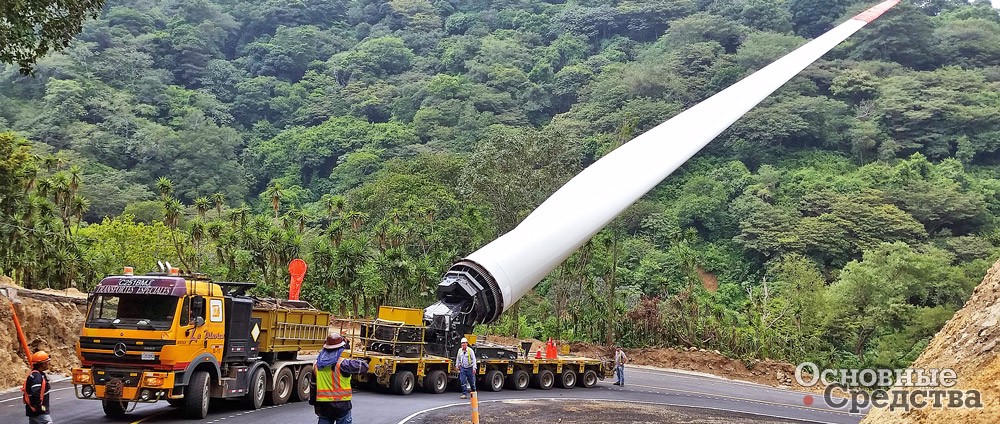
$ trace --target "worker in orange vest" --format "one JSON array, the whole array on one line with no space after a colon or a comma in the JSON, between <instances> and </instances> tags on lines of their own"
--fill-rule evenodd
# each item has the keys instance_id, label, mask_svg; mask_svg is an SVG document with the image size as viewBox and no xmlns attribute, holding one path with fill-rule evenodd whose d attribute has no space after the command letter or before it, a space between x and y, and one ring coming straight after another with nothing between
<instances>
[{"instance_id":1,"label":"worker in orange vest","mask_svg":"<svg viewBox=\"0 0 1000 424\"><path fill-rule=\"evenodd\" d=\"M29 424L51 424L52 421L49 410L49 382L45 371L48 371L50 358L46 352L42 351L38 351L31 355L32 369L25 381L22 391L26 414Z\"/></svg>"},{"instance_id":2,"label":"worker in orange vest","mask_svg":"<svg viewBox=\"0 0 1000 424\"><path fill-rule=\"evenodd\" d=\"M314 405L314 411L318 417L318 424L351 424L353 419L351 414L352 406L351 374L366 374L369 369L368 363L362 360L341 358L341 353L350 348L346 339L336 332L330 332L314 366L314 379L310 399L310 403Z\"/></svg>"}]
</instances>

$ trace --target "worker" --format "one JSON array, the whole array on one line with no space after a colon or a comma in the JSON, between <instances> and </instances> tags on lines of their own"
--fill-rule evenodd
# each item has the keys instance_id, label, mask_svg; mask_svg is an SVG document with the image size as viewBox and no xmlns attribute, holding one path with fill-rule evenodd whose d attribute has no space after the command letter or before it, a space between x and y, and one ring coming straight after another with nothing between
<instances>
[{"instance_id":1,"label":"worker","mask_svg":"<svg viewBox=\"0 0 1000 424\"><path fill-rule=\"evenodd\" d=\"M615 372L617 377L616 382L613 384L619 386L624 386L625 379L624 374L624 367L628 362L629 358L628 357L619 345L616 349L614 360L615 366Z\"/></svg>"},{"instance_id":2,"label":"worker","mask_svg":"<svg viewBox=\"0 0 1000 424\"><path fill-rule=\"evenodd\" d=\"M459 369L459 376L462 387L463 393L459 398L465 399L469 396L470 392L477 392L475 379L477 364L474 350L468 346L468 340L464 336L461 340L461 347L458 352L455 362Z\"/></svg>"},{"instance_id":3,"label":"worker","mask_svg":"<svg viewBox=\"0 0 1000 424\"><path fill-rule=\"evenodd\" d=\"M38 351L31 355L32 369L27 377L22 390L26 414L29 424L51 424L52 420L50 415L49 406L50 391L48 378L45 373L49 368L50 357L45 351Z\"/></svg>"},{"instance_id":4,"label":"worker","mask_svg":"<svg viewBox=\"0 0 1000 424\"><path fill-rule=\"evenodd\" d=\"M341 358L342 352L351 349L346 339L336 332L330 332L320 352L314 365L314 379L311 392L310 401L318 418L318 424L352 424L352 397L351 374L366 374L369 369L368 363L362 360Z\"/></svg>"}]
</instances>

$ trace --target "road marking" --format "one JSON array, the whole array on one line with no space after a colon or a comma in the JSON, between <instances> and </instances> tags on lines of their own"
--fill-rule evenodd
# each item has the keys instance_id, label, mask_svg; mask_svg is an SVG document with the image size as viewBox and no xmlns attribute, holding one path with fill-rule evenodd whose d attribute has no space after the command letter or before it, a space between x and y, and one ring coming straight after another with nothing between
<instances>
[{"instance_id":1,"label":"road marking","mask_svg":"<svg viewBox=\"0 0 1000 424\"><path fill-rule=\"evenodd\" d=\"M809 419L797 418L766 413L762 413L738 411L715 407L705 406L695 406L661 402L635 401L616 399L588 398L528 398L526 399L504 399L480 401L479 404L512 401L577 401L584 400L606 402L621 402L637 404L657 405L678 407L696 409L704 409L727 412L731 412L766 417L793 420L804 422L820 424L829 424L825 421L816 421ZM417 416L429 412L449 407L465 405L468 403L457 403L455 404L443 405L416 412L398 422L397 424L405 424Z\"/></svg>"},{"instance_id":2,"label":"road marking","mask_svg":"<svg viewBox=\"0 0 1000 424\"><path fill-rule=\"evenodd\" d=\"M0 400L0 403L10 402L16 400L23 400L23 397L18 397L16 398L12 398L8 399ZM49 393L55 392L59 391L72 389L74 387L64 387L66 388L53 389L49 390Z\"/></svg>"},{"instance_id":3,"label":"road marking","mask_svg":"<svg viewBox=\"0 0 1000 424\"><path fill-rule=\"evenodd\" d=\"M760 400L745 398L723 395L686 390L634 384L633 386L684 393L703 395L710 398L721 399L725 399L757 403L774 405L778 406L810 410L854 416L863 416L863 414L844 412L839 410L810 407L784 403Z\"/></svg>"}]
</instances>

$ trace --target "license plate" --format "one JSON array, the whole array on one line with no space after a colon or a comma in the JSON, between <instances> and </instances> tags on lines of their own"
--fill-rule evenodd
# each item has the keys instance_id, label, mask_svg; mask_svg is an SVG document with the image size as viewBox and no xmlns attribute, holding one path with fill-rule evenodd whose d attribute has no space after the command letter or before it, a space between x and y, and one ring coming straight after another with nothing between
<instances>
[{"instance_id":1,"label":"license plate","mask_svg":"<svg viewBox=\"0 0 1000 424\"><path fill-rule=\"evenodd\" d=\"M142 352L141 355L141 360L155 360L155 354L152 352Z\"/></svg>"}]
</instances>

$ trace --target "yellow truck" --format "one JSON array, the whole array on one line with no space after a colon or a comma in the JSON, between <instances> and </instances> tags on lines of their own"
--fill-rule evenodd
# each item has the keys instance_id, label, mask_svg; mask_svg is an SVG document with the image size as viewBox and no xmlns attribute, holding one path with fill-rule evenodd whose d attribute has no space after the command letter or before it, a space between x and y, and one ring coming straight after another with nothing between
<instances>
[{"instance_id":1,"label":"yellow truck","mask_svg":"<svg viewBox=\"0 0 1000 424\"><path fill-rule=\"evenodd\" d=\"M76 397L101 401L106 415L119 418L130 411L130 405L166 400L172 405L181 407L189 418L203 418L207 415L210 399L240 399L248 409L258 409L266 402L281 404L291 400L303 401L309 399L313 360L298 358L300 350L321 350L330 326L330 313L317 310L305 302L254 298L244 294L253 283L213 282L202 275L181 275L176 268L161 267L161 272L135 276L127 266L123 275L106 277L90 292L87 317L75 350L83 365L71 371Z\"/></svg>"}]
</instances>

